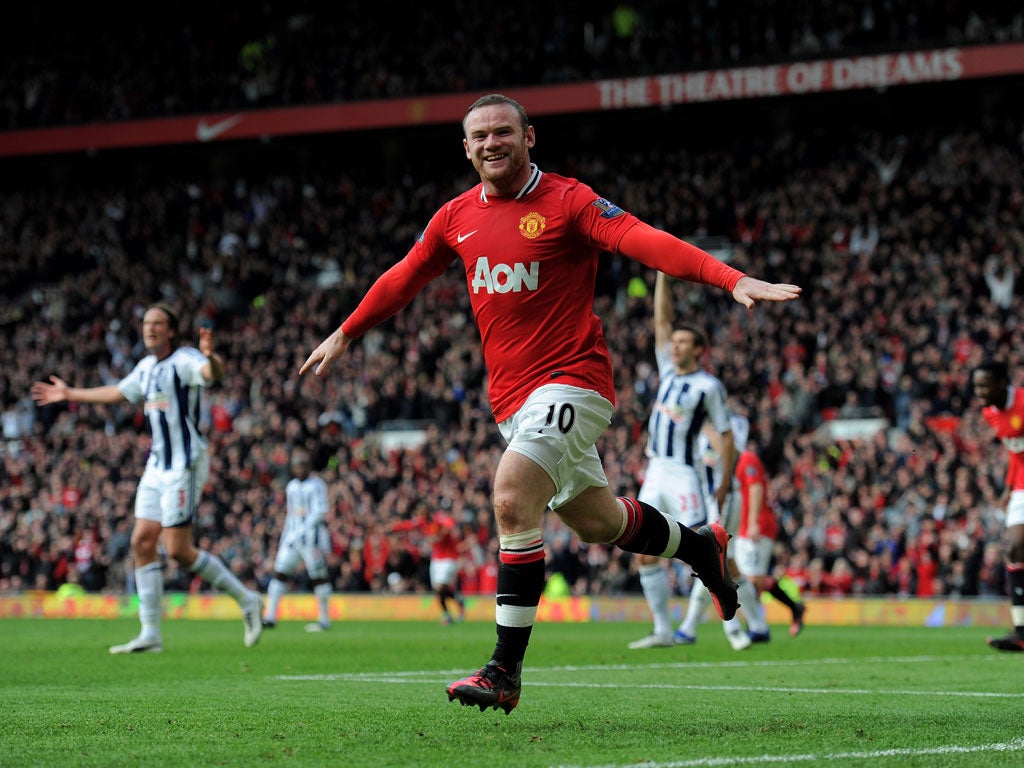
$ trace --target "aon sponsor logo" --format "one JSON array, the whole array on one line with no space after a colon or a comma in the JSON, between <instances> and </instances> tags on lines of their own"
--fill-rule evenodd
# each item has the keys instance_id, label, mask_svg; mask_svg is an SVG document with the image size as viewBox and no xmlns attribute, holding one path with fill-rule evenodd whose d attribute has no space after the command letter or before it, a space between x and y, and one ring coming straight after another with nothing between
<instances>
[{"instance_id":1,"label":"aon sponsor logo","mask_svg":"<svg viewBox=\"0 0 1024 768\"><path fill-rule=\"evenodd\" d=\"M528 265L517 263L512 265L500 264L491 267L486 257L479 257L476 262L474 275L471 285L474 293L478 293L482 290L489 294L502 294L511 292L532 291L537 289L539 277L539 262L532 262Z\"/></svg>"},{"instance_id":2,"label":"aon sponsor logo","mask_svg":"<svg viewBox=\"0 0 1024 768\"><path fill-rule=\"evenodd\" d=\"M1019 437L1007 437L1002 439L1002 441L1007 450L1012 453L1020 453L1024 452L1024 436Z\"/></svg>"}]
</instances>

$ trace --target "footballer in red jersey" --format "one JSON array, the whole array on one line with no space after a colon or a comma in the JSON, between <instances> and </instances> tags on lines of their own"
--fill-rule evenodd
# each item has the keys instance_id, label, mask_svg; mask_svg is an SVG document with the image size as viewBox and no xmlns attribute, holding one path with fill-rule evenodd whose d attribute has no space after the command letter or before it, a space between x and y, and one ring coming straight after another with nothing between
<instances>
[{"instance_id":1,"label":"footballer in red jersey","mask_svg":"<svg viewBox=\"0 0 1024 768\"><path fill-rule=\"evenodd\" d=\"M379 277L350 316L312 352L299 370L322 376L358 337L403 308L431 281L458 259L464 271L489 377L488 392L493 413L507 445L494 476L492 501L499 539L499 567L496 612L497 643L490 661L479 671L446 687L450 700L511 711L520 701L520 671L545 581L542 518L549 507L585 542L613 543L626 551L682 559L704 580L722 618L732 618L739 603L725 564L728 535L718 524L692 531L643 501L614 497L595 446L615 411L613 372L600 321L593 310L597 261L601 251L617 253L672 276L723 288L748 309L759 301L789 301L801 293L796 285L768 283L743 274L698 248L641 221L578 180L543 172L529 160L537 135L522 105L507 96L492 93L471 104L463 120L463 150L480 177L479 184L440 207L405 257Z\"/></svg>"},{"instance_id":2,"label":"footballer in red jersey","mask_svg":"<svg viewBox=\"0 0 1024 768\"><path fill-rule=\"evenodd\" d=\"M1014 627L1008 636L987 640L994 649L1008 651L1024 651L1024 390L1009 385L1008 369L1005 363L997 361L985 361L972 372L972 382L975 394L983 406L983 416L1009 453L1005 495L1006 501L1007 549L1005 556L1011 603L1011 620Z\"/></svg>"}]
</instances>

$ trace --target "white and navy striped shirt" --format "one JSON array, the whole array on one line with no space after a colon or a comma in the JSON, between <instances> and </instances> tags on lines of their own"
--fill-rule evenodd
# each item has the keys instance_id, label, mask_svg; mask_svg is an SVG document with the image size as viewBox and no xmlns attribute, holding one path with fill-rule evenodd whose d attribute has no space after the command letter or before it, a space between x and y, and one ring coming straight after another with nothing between
<instances>
[{"instance_id":1,"label":"white and navy striped shirt","mask_svg":"<svg viewBox=\"0 0 1024 768\"><path fill-rule=\"evenodd\" d=\"M660 382L657 398L649 420L647 453L649 457L674 460L694 467L702 460L697 446L701 429L708 418L719 433L729 432L730 426L724 385L714 376L701 369L685 375L677 375L668 347L657 350Z\"/></svg>"},{"instance_id":2,"label":"white and navy striped shirt","mask_svg":"<svg viewBox=\"0 0 1024 768\"><path fill-rule=\"evenodd\" d=\"M199 431L201 389L208 385L200 372L209 360L194 347L179 347L161 361L151 354L142 359L130 373L118 383L118 388L127 400L135 404L143 402L152 433L152 443L148 464L157 468L180 470L191 467L194 459L206 450L206 444Z\"/></svg>"},{"instance_id":3,"label":"white and navy striped shirt","mask_svg":"<svg viewBox=\"0 0 1024 768\"><path fill-rule=\"evenodd\" d=\"M303 480L296 478L291 479L286 486L286 495L287 513L282 532L282 541L296 546L309 545L314 542L305 540L306 533L314 531L315 527L323 522L328 510L328 495L327 486L324 480L314 475L310 475Z\"/></svg>"}]
</instances>

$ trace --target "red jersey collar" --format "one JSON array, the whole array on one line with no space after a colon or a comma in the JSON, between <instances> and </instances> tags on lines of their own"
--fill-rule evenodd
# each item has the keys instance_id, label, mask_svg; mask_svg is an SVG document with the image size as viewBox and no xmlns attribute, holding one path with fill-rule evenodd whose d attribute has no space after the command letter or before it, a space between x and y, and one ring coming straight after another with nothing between
<instances>
[{"instance_id":1,"label":"red jersey collar","mask_svg":"<svg viewBox=\"0 0 1024 768\"><path fill-rule=\"evenodd\" d=\"M531 192L539 183L540 179L543 174L535 163L531 163L531 175L528 180L515 197L515 199L521 199ZM488 201L484 187L481 184L481 189L480 198L482 202L487 203Z\"/></svg>"}]
</instances>

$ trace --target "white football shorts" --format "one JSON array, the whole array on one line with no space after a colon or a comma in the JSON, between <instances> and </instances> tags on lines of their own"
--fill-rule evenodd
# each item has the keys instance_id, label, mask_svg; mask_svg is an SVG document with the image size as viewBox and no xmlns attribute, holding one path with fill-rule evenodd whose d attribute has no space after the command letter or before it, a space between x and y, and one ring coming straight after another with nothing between
<instances>
[{"instance_id":1,"label":"white football shorts","mask_svg":"<svg viewBox=\"0 0 1024 768\"><path fill-rule=\"evenodd\" d=\"M696 468L676 460L655 457L649 460L643 483L637 497L639 501L649 504L688 528L695 528L708 522L708 514L701 476Z\"/></svg>"},{"instance_id":2,"label":"white football shorts","mask_svg":"<svg viewBox=\"0 0 1024 768\"><path fill-rule=\"evenodd\" d=\"M319 523L314 532L295 537L286 537L282 540L275 557L274 570L279 573L287 575L294 574L301 560L310 579L325 579L329 576L325 553L331 548L330 536L325 523Z\"/></svg>"},{"instance_id":3,"label":"white football shorts","mask_svg":"<svg viewBox=\"0 0 1024 768\"><path fill-rule=\"evenodd\" d=\"M613 404L595 391L567 385L549 384L536 389L516 413L497 426L508 444L507 449L524 455L543 468L553 481L556 491L548 505L553 510L565 505L589 487L609 485L595 445L598 439L609 426L614 409Z\"/></svg>"},{"instance_id":4,"label":"white football shorts","mask_svg":"<svg viewBox=\"0 0 1024 768\"><path fill-rule=\"evenodd\" d=\"M445 585L455 587L458 570L458 560L450 558L431 558L429 565L429 575L431 586L435 590L440 587Z\"/></svg>"},{"instance_id":5,"label":"white football shorts","mask_svg":"<svg viewBox=\"0 0 1024 768\"><path fill-rule=\"evenodd\" d=\"M179 527L192 524L202 492L209 476L209 456L204 452L194 457L191 468L179 470L165 470L148 464L140 480L135 501L135 517L160 522L163 528Z\"/></svg>"},{"instance_id":6,"label":"white football shorts","mask_svg":"<svg viewBox=\"0 0 1024 768\"><path fill-rule=\"evenodd\" d=\"M1011 493L1006 513L1006 528L1018 525L1024 525L1024 490L1014 490Z\"/></svg>"},{"instance_id":7,"label":"white football shorts","mask_svg":"<svg viewBox=\"0 0 1024 768\"><path fill-rule=\"evenodd\" d=\"M771 539L764 537L754 539L743 537L737 537L732 542L730 550L737 567L741 574L747 577L766 576L769 572L773 551L774 543Z\"/></svg>"}]
</instances>

